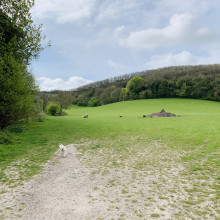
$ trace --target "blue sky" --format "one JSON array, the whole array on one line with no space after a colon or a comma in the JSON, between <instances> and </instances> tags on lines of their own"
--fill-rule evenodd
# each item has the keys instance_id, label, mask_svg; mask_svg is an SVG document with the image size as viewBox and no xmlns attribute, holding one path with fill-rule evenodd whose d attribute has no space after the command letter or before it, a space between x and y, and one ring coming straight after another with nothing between
<instances>
[{"instance_id":1,"label":"blue sky","mask_svg":"<svg viewBox=\"0 0 220 220\"><path fill-rule=\"evenodd\" d=\"M33 19L37 24L42 23L47 40L51 40L52 46L46 49L41 53L40 58L32 63L31 68L41 90L47 90L60 89L69 90L91 82L138 71L169 66L208 64L220 63L220 0L186 0L182 1L176 0L62 0L35 0L35 6L32 10L32 15Z\"/></svg>"}]
</instances>

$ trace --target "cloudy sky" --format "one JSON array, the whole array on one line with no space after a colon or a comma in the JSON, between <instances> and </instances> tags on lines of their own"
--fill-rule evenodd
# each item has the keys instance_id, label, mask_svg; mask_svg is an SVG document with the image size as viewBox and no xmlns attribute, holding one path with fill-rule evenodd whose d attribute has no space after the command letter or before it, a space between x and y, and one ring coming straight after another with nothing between
<instances>
[{"instance_id":1,"label":"cloudy sky","mask_svg":"<svg viewBox=\"0 0 220 220\"><path fill-rule=\"evenodd\" d=\"M45 0L35 0L35 6L32 11L33 20L38 24L43 23L44 34L47 36L47 41L51 40L52 46L44 50L38 60L33 62L31 67L32 71L40 86L40 90L66 89L64 90L72 89L91 82L138 71L169 66L207 64L220 63L220 0L186 0L182 1L176 0Z\"/></svg>"}]
</instances>

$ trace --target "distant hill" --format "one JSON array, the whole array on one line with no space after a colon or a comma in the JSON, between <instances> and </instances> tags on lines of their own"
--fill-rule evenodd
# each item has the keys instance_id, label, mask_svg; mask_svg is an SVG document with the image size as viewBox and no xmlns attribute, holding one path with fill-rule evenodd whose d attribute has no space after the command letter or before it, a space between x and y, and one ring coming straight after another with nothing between
<instances>
[{"instance_id":1,"label":"distant hill","mask_svg":"<svg viewBox=\"0 0 220 220\"><path fill-rule=\"evenodd\" d=\"M74 104L85 106L96 106L120 101L137 99L178 97L202 99L218 101L220 100L220 64L214 64L212 65L182 66L175 66L150 70L128 74L88 84L80 87L72 91Z\"/></svg>"}]
</instances>

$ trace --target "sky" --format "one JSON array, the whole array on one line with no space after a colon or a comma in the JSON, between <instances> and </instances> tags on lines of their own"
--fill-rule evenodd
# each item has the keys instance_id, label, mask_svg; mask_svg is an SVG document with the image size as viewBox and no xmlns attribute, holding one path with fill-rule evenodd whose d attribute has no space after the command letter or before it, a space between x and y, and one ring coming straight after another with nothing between
<instances>
[{"instance_id":1,"label":"sky","mask_svg":"<svg viewBox=\"0 0 220 220\"><path fill-rule=\"evenodd\" d=\"M41 52L40 58L31 64L31 70L39 86L42 91L49 91L57 89L64 90L70 90L89 83L130 73L169 66L188 65L211 64L220 64L220 0L214 0L100 0L35 0L35 5L32 9L32 18L36 24L43 23L43 32L46 36L45 44L50 40L53 45Z\"/></svg>"}]
</instances>

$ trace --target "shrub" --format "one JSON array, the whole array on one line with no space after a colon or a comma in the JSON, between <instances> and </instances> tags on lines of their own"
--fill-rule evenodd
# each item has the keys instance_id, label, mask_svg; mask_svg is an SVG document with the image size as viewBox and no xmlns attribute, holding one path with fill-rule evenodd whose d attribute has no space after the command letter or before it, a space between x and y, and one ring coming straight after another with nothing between
<instances>
[{"instance_id":1,"label":"shrub","mask_svg":"<svg viewBox=\"0 0 220 220\"><path fill-rule=\"evenodd\" d=\"M45 114L43 113L39 113L35 115L35 117L31 118L34 120L32 121L39 122L44 122L45 120Z\"/></svg>"},{"instance_id":2,"label":"shrub","mask_svg":"<svg viewBox=\"0 0 220 220\"><path fill-rule=\"evenodd\" d=\"M79 106L88 106L88 102L85 100L83 101L78 101L77 104Z\"/></svg>"},{"instance_id":3,"label":"shrub","mask_svg":"<svg viewBox=\"0 0 220 220\"><path fill-rule=\"evenodd\" d=\"M10 135L6 132L0 131L0 144L11 144L12 143L12 139L11 135Z\"/></svg>"},{"instance_id":4,"label":"shrub","mask_svg":"<svg viewBox=\"0 0 220 220\"><path fill-rule=\"evenodd\" d=\"M12 133L22 133L23 132L23 128L20 126L22 125L16 124L12 125L11 124L8 128L7 126L7 130Z\"/></svg>"},{"instance_id":5,"label":"shrub","mask_svg":"<svg viewBox=\"0 0 220 220\"><path fill-rule=\"evenodd\" d=\"M49 115L55 116L60 115L61 115L61 112L59 106L56 104L49 104L46 109L46 113Z\"/></svg>"},{"instance_id":6,"label":"shrub","mask_svg":"<svg viewBox=\"0 0 220 220\"><path fill-rule=\"evenodd\" d=\"M102 105L101 104L100 100L96 98L92 98L89 102L88 104L90 107L94 107Z\"/></svg>"}]
</instances>

